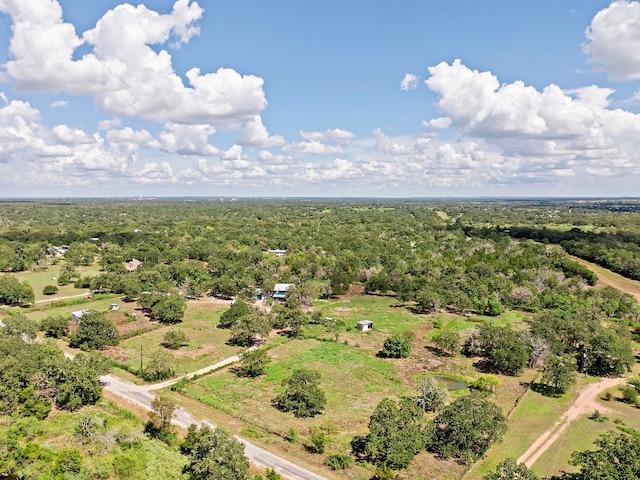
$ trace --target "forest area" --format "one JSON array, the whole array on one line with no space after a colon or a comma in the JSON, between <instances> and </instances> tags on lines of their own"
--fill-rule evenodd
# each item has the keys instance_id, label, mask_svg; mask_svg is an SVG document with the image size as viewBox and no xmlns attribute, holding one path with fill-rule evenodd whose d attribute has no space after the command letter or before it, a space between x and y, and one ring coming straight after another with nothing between
<instances>
[{"instance_id":1,"label":"forest area","mask_svg":"<svg viewBox=\"0 0 640 480\"><path fill-rule=\"evenodd\" d=\"M633 199L601 200L433 200L217 199L0 201L0 479L156 479L292 479L277 465L256 465L235 435L317 475L298 478L353 479L539 479L568 480L640 478L640 306L634 294L604 285L592 264L620 275L635 286L640 277L640 201ZM613 381L563 433L563 441L529 462L524 454L532 443L554 425L585 389L597 387L604 378ZM108 375L155 394L149 413L131 408L104 385ZM204 424L183 427L171 424L180 408L220 428Z\"/></svg>"}]
</instances>

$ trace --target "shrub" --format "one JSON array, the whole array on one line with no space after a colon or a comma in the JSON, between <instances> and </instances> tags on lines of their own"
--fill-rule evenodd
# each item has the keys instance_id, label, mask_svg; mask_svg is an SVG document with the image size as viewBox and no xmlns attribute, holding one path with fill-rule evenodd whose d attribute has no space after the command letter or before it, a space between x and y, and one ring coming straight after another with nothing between
<instances>
[{"instance_id":1,"label":"shrub","mask_svg":"<svg viewBox=\"0 0 640 480\"><path fill-rule=\"evenodd\" d=\"M183 346L188 344L186 335L183 331L175 330L170 330L165 333L163 337L163 341L161 345L167 348L172 349L177 349Z\"/></svg>"},{"instance_id":2,"label":"shrub","mask_svg":"<svg viewBox=\"0 0 640 480\"><path fill-rule=\"evenodd\" d=\"M411 352L411 340L409 337L398 335L387 338L383 344L383 348L380 353L380 356L387 358L407 358Z\"/></svg>"},{"instance_id":3,"label":"shrub","mask_svg":"<svg viewBox=\"0 0 640 480\"><path fill-rule=\"evenodd\" d=\"M332 454L326 459L325 463L330 469L335 470L342 470L346 469L350 467L352 462L352 457L346 454Z\"/></svg>"},{"instance_id":4,"label":"shrub","mask_svg":"<svg viewBox=\"0 0 640 480\"><path fill-rule=\"evenodd\" d=\"M46 295L53 295L57 293L58 293L59 290L57 286L53 285L46 285L43 289L43 294Z\"/></svg>"}]
</instances>

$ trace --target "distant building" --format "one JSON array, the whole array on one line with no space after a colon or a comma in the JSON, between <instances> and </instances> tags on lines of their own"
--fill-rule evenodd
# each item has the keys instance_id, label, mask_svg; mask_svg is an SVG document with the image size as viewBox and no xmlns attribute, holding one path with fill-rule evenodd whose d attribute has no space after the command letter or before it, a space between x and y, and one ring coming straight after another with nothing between
<instances>
[{"instance_id":1,"label":"distant building","mask_svg":"<svg viewBox=\"0 0 640 480\"><path fill-rule=\"evenodd\" d=\"M134 258L129 262L127 263L126 268L129 272L133 272L137 270L137 269L142 263L141 261Z\"/></svg>"},{"instance_id":2,"label":"distant building","mask_svg":"<svg viewBox=\"0 0 640 480\"><path fill-rule=\"evenodd\" d=\"M357 323L357 328L361 331L368 331L373 329L373 322L370 320L362 320Z\"/></svg>"},{"instance_id":3,"label":"distant building","mask_svg":"<svg viewBox=\"0 0 640 480\"><path fill-rule=\"evenodd\" d=\"M81 320L84 314L88 312L90 310L82 310L80 311L76 311L71 313L72 321L76 322L74 323L79 323Z\"/></svg>"},{"instance_id":4,"label":"distant building","mask_svg":"<svg viewBox=\"0 0 640 480\"><path fill-rule=\"evenodd\" d=\"M115 303L111 303L109 308L113 311L118 311L119 309L119 304Z\"/></svg>"},{"instance_id":5,"label":"distant building","mask_svg":"<svg viewBox=\"0 0 640 480\"><path fill-rule=\"evenodd\" d=\"M278 249L274 249L272 250L268 250L267 252L275 255L276 256L285 256L286 254L286 250Z\"/></svg>"},{"instance_id":6,"label":"distant building","mask_svg":"<svg viewBox=\"0 0 640 480\"><path fill-rule=\"evenodd\" d=\"M286 298L286 295L290 288L294 286L293 284L289 284L279 283L275 285L271 295L273 299L278 299L282 300Z\"/></svg>"}]
</instances>

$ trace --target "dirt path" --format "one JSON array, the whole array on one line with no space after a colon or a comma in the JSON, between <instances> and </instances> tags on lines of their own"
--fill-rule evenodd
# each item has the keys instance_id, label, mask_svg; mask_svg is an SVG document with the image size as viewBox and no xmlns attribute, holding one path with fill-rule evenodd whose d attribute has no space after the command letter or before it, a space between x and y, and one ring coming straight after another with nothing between
<instances>
[{"instance_id":1,"label":"dirt path","mask_svg":"<svg viewBox=\"0 0 640 480\"><path fill-rule=\"evenodd\" d=\"M640 282L632 280L595 264L574 256L570 256L573 260L585 266L591 270L597 275L598 279L597 287L611 286L623 292L631 294L640 302Z\"/></svg>"},{"instance_id":2,"label":"dirt path","mask_svg":"<svg viewBox=\"0 0 640 480\"><path fill-rule=\"evenodd\" d=\"M62 300L71 299L90 296L89 292L75 295L48 298L35 301L34 304L48 303Z\"/></svg>"},{"instance_id":3,"label":"dirt path","mask_svg":"<svg viewBox=\"0 0 640 480\"><path fill-rule=\"evenodd\" d=\"M604 378L600 382L586 386L580 393L578 397L554 425L542 434L517 461L531 467L553 444L567 428L573 420L585 414L592 413L597 409L605 413L608 411L595 401L603 391L624 382L625 378Z\"/></svg>"}]
</instances>

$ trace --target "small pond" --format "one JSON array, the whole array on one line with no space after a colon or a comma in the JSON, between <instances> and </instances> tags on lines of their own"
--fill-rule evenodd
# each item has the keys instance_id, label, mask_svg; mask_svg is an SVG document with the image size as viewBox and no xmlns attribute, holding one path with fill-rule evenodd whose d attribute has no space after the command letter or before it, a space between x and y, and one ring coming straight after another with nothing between
<instances>
[{"instance_id":1,"label":"small pond","mask_svg":"<svg viewBox=\"0 0 640 480\"><path fill-rule=\"evenodd\" d=\"M444 384L447 387L448 391L453 391L463 389L468 387L467 383L461 380L454 378L446 376L440 375L433 375L432 378L437 381Z\"/></svg>"}]
</instances>

